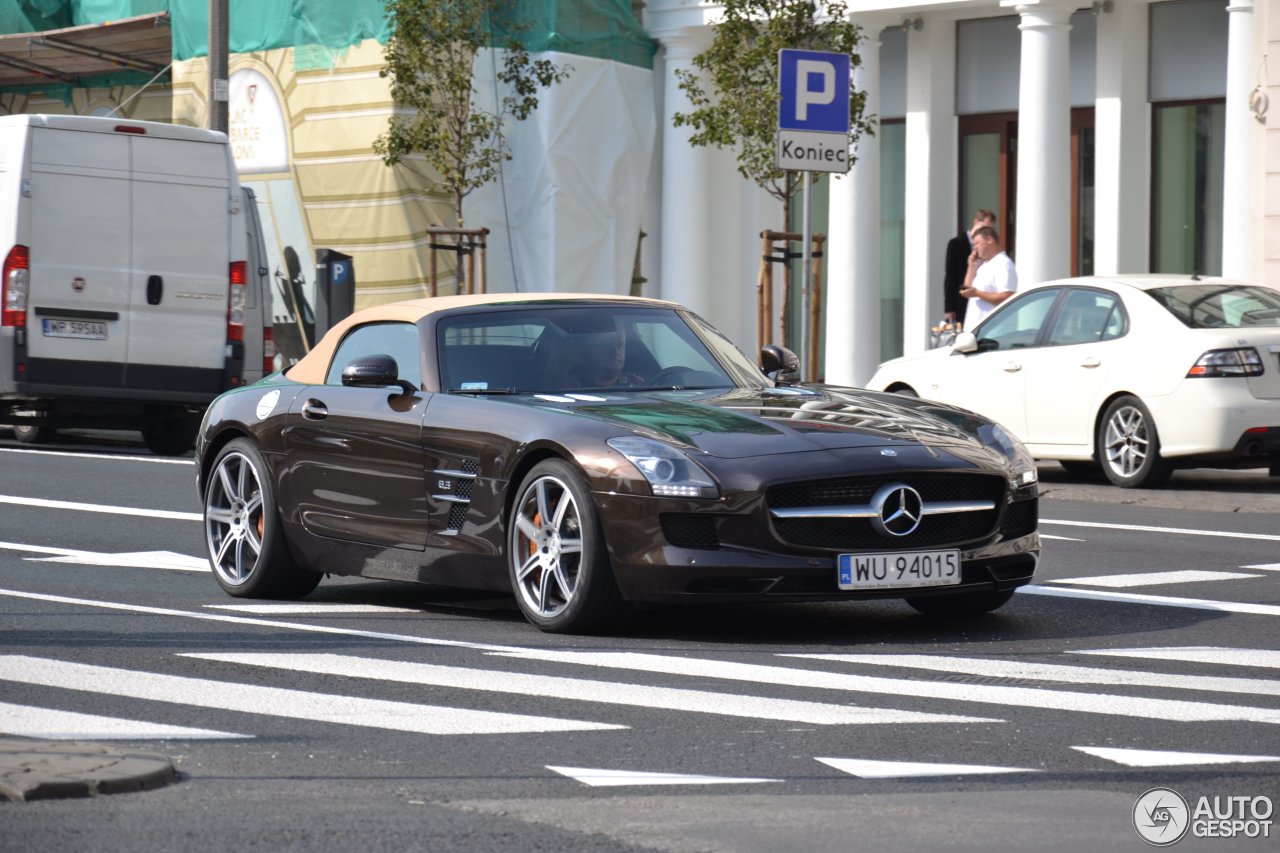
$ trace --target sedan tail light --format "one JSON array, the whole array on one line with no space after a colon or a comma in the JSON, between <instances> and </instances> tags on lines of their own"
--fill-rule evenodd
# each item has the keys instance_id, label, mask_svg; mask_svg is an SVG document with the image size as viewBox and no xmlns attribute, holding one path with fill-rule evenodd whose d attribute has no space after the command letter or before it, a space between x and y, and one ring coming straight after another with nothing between
<instances>
[{"instance_id":1,"label":"sedan tail light","mask_svg":"<svg viewBox=\"0 0 1280 853\"><path fill-rule=\"evenodd\" d=\"M1191 368L1187 374L1187 378L1212 377L1242 377L1263 375L1264 370L1262 360L1256 349L1252 347L1211 350L1203 354Z\"/></svg>"}]
</instances>

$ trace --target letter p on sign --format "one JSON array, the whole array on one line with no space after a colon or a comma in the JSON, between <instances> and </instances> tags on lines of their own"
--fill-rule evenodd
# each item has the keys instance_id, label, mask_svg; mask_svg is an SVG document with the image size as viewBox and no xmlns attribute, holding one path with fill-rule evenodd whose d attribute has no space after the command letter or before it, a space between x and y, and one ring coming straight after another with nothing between
<instances>
[{"instance_id":1,"label":"letter p on sign","mask_svg":"<svg viewBox=\"0 0 1280 853\"><path fill-rule=\"evenodd\" d=\"M796 89L795 93L796 111L796 119L801 122L808 121L808 110L810 105L830 105L835 99L835 68L830 62L801 59L796 63Z\"/></svg>"}]
</instances>

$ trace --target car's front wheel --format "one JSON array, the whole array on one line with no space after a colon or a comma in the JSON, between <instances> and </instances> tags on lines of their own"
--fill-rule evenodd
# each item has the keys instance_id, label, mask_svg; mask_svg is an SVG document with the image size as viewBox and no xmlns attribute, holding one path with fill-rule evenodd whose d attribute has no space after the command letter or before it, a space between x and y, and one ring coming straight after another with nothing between
<instances>
[{"instance_id":1,"label":"car's front wheel","mask_svg":"<svg viewBox=\"0 0 1280 853\"><path fill-rule=\"evenodd\" d=\"M204 522L207 548L216 581L228 594L238 597L279 598L289 599L305 596L319 584L322 575L301 569L293 560L286 542L269 470L257 447L246 438L237 438L228 443L218 454L212 467L204 497Z\"/></svg>"},{"instance_id":2,"label":"car's front wheel","mask_svg":"<svg viewBox=\"0 0 1280 853\"><path fill-rule=\"evenodd\" d=\"M959 617L979 615L993 611L1001 607L1009 601L1013 595L1012 589L1003 591L984 591L913 597L906 598L906 602L920 613L932 616Z\"/></svg>"},{"instance_id":3,"label":"car's front wheel","mask_svg":"<svg viewBox=\"0 0 1280 853\"><path fill-rule=\"evenodd\" d=\"M510 515L507 558L511 582L521 611L532 624L547 632L590 632L618 626L626 616L626 605L616 585L596 507L581 475L564 460L550 459L537 464L521 484Z\"/></svg>"},{"instance_id":4,"label":"car's front wheel","mask_svg":"<svg viewBox=\"0 0 1280 853\"><path fill-rule=\"evenodd\" d=\"M1115 485L1127 488L1158 487L1168 480L1174 467L1160 455L1160 443L1155 424L1149 411L1138 398L1126 395L1117 398L1106 409L1098 427L1097 444L1098 457L1105 475Z\"/></svg>"}]
</instances>

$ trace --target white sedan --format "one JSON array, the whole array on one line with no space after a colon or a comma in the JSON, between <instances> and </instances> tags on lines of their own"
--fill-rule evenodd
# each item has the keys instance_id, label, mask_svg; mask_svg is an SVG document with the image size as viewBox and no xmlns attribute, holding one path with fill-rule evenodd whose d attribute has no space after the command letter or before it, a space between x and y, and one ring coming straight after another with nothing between
<instances>
[{"instance_id":1,"label":"white sedan","mask_svg":"<svg viewBox=\"0 0 1280 853\"><path fill-rule=\"evenodd\" d=\"M953 345L883 363L866 387L917 396L967 408L997 421L1023 440L1035 458L1060 460L1069 471L1102 470L1112 483L1126 488L1161 485L1176 467L1269 467L1273 475L1280 474L1280 290L1239 281L1167 275L1129 275L1052 280L1017 293L973 331L959 333Z\"/></svg>"}]
</instances>

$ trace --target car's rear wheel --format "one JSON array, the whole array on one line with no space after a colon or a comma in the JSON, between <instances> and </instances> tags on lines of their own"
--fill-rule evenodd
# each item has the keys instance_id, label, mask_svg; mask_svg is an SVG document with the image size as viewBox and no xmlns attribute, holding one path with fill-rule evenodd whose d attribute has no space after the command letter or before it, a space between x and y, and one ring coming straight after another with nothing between
<instances>
[{"instance_id":1,"label":"car's rear wheel","mask_svg":"<svg viewBox=\"0 0 1280 853\"><path fill-rule=\"evenodd\" d=\"M321 578L320 574L304 570L295 563L288 549L269 470L260 452L247 438L237 438L228 443L219 453L212 467L204 498L204 522L207 548L217 583L229 594L236 597L299 598L314 590Z\"/></svg>"},{"instance_id":2,"label":"car's rear wheel","mask_svg":"<svg viewBox=\"0 0 1280 853\"><path fill-rule=\"evenodd\" d=\"M1097 448L1103 472L1113 484L1124 488L1157 487L1167 481L1174 467L1160 456L1160 443L1156 427L1149 411L1138 398L1126 395L1116 399L1106 409L1098 427Z\"/></svg>"},{"instance_id":3,"label":"car's rear wheel","mask_svg":"<svg viewBox=\"0 0 1280 853\"><path fill-rule=\"evenodd\" d=\"M18 441L29 444L39 444L51 441L57 431L41 424L25 424L13 426L15 437Z\"/></svg>"},{"instance_id":4,"label":"car's rear wheel","mask_svg":"<svg viewBox=\"0 0 1280 853\"><path fill-rule=\"evenodd\" d=\"M580 474L564 460L550 459L537 464L521 484L510 517L507 557L511 582L521 611L532 624L547 632L589 632L618 626L625 619L627 608L614 579L598 514L587 486Z\"/></svg>"},{"instance_id":5,"label":"car's rear wheel","mask_svg":"<svg viewBox=\"0 0 1280 853\"><path fill-rule=\"evenodd\" d=\"M919 394L910 386L902 384L898 384L887 389L889 392L908 397L918 398Z\"/></svg>"},{"instance_id":6,"label":"car's rear wheel","mask_svg":"<svg viewBox=\"0 0 1280 853\"><path fill-rule=\"evenodd\" d=\"M996 610L1008 602L1013 595L1012 589L1003 591L984 591L913 597L906 598L906 602L920 613L932 616L945 616L958 617L978 615Z\"/></svg>"}]
</instances>

